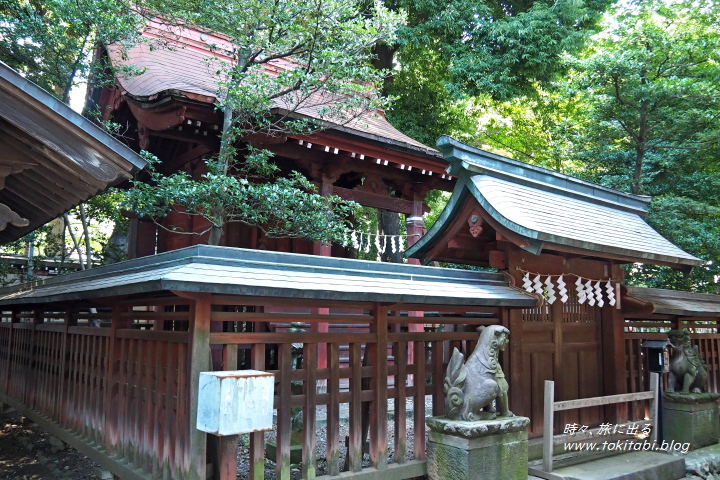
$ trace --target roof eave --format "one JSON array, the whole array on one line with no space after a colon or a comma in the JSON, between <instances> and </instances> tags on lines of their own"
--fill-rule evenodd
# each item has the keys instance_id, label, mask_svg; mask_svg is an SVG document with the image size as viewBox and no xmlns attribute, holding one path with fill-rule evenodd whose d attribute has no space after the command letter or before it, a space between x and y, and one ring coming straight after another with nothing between
<instances>
[{"instance_id":1,"label":"roof eave","mask_svg":"<svg viewBox=\"0 0 720 480\"><path fill-rule=\"evenodd\" d=\"M27 102L28 108L43 113L46 117L47 121L60 126L78 136L82 135L95 147L102 151L111 160L115 163L127 162L131 168L124 171L131 174L145 167L147 162L134 151L104 131L99 127L41 88L23 77L0 61L0 79L13 88L2 90Z\"/></svg>"}]
</instances>

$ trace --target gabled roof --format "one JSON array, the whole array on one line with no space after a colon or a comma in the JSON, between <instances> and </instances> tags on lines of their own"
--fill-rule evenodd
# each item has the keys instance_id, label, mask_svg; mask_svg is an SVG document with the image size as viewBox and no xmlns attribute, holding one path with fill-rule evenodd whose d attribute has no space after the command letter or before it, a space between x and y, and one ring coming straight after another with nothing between
<instances>
[{"instance_id":1,"label":"gabled roof","mask_svg":"<svg viewBox=\"0 0 720 480\"><path fill-rule=\"evenodd\" d=\"M28 221L26 226L10 225L0 233L0 245L19 238L114 184L131 177L133 173L145 166L146 162L130 149L45 91L26 79L0 61L0 202Z\"/></svg>"},{"instance_id":2,"label":"gabled roof","mask_svg":"<svg viewBox=\"0 0 720 480\"><path fill-rule=\"evenodd\" d=\"M407 256L431 260L425 256L453 222L460 221L456 217L470 197L474 199L492 222L510 234L524 239L523 249L538 254L544 249L572 249L598 257L609 256L630 262L642 262L675 265L701 265L703 261L681 250L650 227L641 217L646 214L650 197L632 195L470 147L449 137L440 137L438 146L450 164L449 172L459 177L453 196L436 223L408 252Z\"/></svg>"},{"instance_id":3,"label":"gabled roof","mask_svg":"<svg viewBox=\"0 0 720 480\"><path fill-rule=\"evenodd\" d=\"M626 287L628 295L633 298L652 305L652 313L661 314L685 316L710 317L720 317L720 295L695 293L681 291L651 288L633 287Z\"/></svg>"},{"instance_id":4,"label":"gabled roof","mask_svg":"<svg viewBox=\"0 0 720 480\"><path fill-rule=\"evenodd\" d=\"M123 295L169 291L200 292L261 297L334 300L360 302L380 302L433 305L502 306L533 307L540 300L510 285L501 274L314 256L199 245L50 279L35 283L0 289L0 305L59 302Z\"/></svg>"},{"instance_id":5,"label":"gabled roof","mask_svg":"<svg viewBox=\"0 0 720 480\"><path fill-rule=\"evenodd\" d=\"M149 21L143 34L144 41L136 44L123 53L117 48L109 48L109 55L114 65L128 65L143 72L138 75L120 75L118 81L125 93L136 100L147 101L169 94L183 95L194 100L209 104L216 104L223 63L231 60L222 53L230 48L228 41L221 36L188 26L183 28L174 27L170 33L167 27L158 21ZM291 110L290 116L305 117L325 122L330 129L417 152L425 156L441 157L438 151L419 142L395 129L387 120L382 112L368 112L348 121L341 122L323 117L319 110L337 102L339 97L314 91L309 97L303 100L299 107L290 107L282 101L276 102L278 111L284 114ZM269 63L268 71L295 68L288 61L279 60Z\"/></svg>"}]
</instances>

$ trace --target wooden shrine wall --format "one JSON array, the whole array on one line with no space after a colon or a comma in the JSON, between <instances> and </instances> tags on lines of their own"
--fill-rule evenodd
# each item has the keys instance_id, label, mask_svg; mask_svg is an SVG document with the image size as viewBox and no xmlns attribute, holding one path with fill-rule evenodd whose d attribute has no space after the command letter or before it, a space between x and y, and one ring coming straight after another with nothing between
<instances>
[{"instance_id":1,"label":"wooden shrine wall","mask_svg":"<svg viewBox=\"0 0 720 480\"><path fill-rule=\"evenodd\" d=\"M556 385L555 399L559 401L604 395L601 329L601 307L579 304L576 297L571 297L567 303L556 302L532 309L522 310L522 362L526 373L523 377L522 400L523 414L531 419L530 436L537 437L542 435L544 398L544 380L554 380ZM593 426L604 422L602 408L587 408L579 410L573 410L556 415L555 433L562 432L564 424L571 423Z\"/></svg>"},{"instance_id":2,"label":"wooden shrine wall","mask_svg":"<svg viewBox=\"0 0 720 480\"><path fill-rule=\"evenodd\" d=\"M193 479L189 473L190 431L188 410L189 304L172 306L184 311L159 313L166 305L143 302L120 304L113 312L93 313L65 310L31 310L5 311L0 322L0 397L6 402L40 414L62 429L102 449L105 455L121 457L122 463L151 474L153 478ZM146 329L158 316L185 324L185 331L161 332Z\"/></svg>"}]
</instances>

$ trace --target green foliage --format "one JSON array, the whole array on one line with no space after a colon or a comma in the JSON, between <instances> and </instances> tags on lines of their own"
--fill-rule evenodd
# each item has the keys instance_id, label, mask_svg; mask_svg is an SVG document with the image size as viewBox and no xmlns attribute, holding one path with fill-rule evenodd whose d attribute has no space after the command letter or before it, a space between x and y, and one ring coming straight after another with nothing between
<instances>
[{"instance_id":1,"label":"green foliage","mask_svg":"<svg viewBox=\"0 0 720 480\"><path fill-rule=\"evenodd\" d=\"M355 204L333 196L324 197L316 194L316 186L296 172L285 178L281 177L262 182L249 180L231 169L227 172L223 163L215 160L207 162L208 172L196 180L184 173L165 176L150 166L151 183L134 182L134 187L126 193L124 206L135 211L140 215L158 219L163 217L175 206L182 206L185 214L201 216L210 222L211 227L221 227L230 222L237 222L260 227L268 237L303 237L316 242L331 241L341 243L345 242L348 223L346 219L352 214ZM177 230L171 229L178 233L194 233ZM255 150L255 157L261 154Z\"/></svg>"},{"instance_id":2,"label":"green foliage","mask_svg":"<svg viewBox=\"0 0 720 480\"><path fill-rule=\"evenodd\" d=\"M554 2L527 0L512 3L483 0L396 0L387 4L392 8L404 8L408 13L408 24L398 32L398 42L392 49L398 65L386 87L386 92L399 98L389 116L405 132L431 145L440 134L474 134L475 120L481 112L475 108L478 99L487 96L495 100L507 100L520 96L534 96L537 85L549 82L568 70L562 55L580 50L599 20L604 9L613 2L606 0L559 0Z\"/></svg>"},{"instance_id":3,"label":"green foliage","mask_svg":"<svg viewBox=\"0 0 720 480\"><path fill-rule=\"evenodd\" d=\"M424 202L429 208L429 212L423 217L426 229L429 229L435 223L447 204L451 196L451 192L447 192L440 190L432 190L424 197Z\"/></svg>"},{"instance_id":4,"label":"green foliage","mask_svg":"<svg viewBox=\"0 0 720 480\"><path fill-rule=\"evenodd\" d=\"M288 178L274 178L276 168L269 159L271 153L243 144L242 139L249 133L310 132L322 127L325 121L343 124L363 113L387 106L385 99L378 95L378 87L386 73L371 67L371 48L379 42L393 42L397 26L403 22L403 14L390 12L380 4L368 4L350 0L318 0L307 2L258 0L215 2L202 0L156 1L92 0L31 2L10 0L0 6L0 57L66 101L73 84L90 73L92 46L137 42L144 11L165 18L168 40L172 40L178 26L191 23L227 36L231 43L231 51L218 51L232 61L220 63L219 70L221 98L218 107L226 113L219 158L209 162L207 174L198 182L182 173L164 177L152 171L150 184L136 183L126 202L142 214L160 218L171 206L182 205L188 214L201 215L211 222L210 242L217 243L227 221L261 226L268 236L302 236L314 241L340 241L346 232L345 221L353 206L335 197L325 198L316 194L314 186L295 172ZM318 104L321 123L289 116L303 103ZM285 59L298 67L267 70L267 64ZM88 205L88 214L107 213L106 205ZM131 66L115 73L130 75L137 73ZM152 48L172 48L160 42ZM98 64L95 74L108 66Z\"/></svg>"},{"instance_id":5,"label":"green foliage","mask_svg":"<svg viewBox=\"0 0 720 480\"><path fill-rule=\"evenodd\" d=\"M87 77L91 64L90 59L95 45L111 43L120 40L129 40L137 35L139 18L131 3L117 0L46 0L42 1L4 0L0 5L0 60L22 73L29 79L67 102L69 93L78 80Z\"/></svg>"},{"instance_id":6,"label":"green foliage","mask_svg":"<svg viewBox=\"0 0 720 480\"><path fill-rule=\"evenodd\" d=\"M715 146L720 135L720 104L717 80L720 76L720 37L716 21L719 11L714 2L667 1L656 0L625 3L617 9L602 35L598 37L588 55L575 62L576 75L570 85L585 107L585 115L594 120L587 123L585 161L598 180L608 177L609 183L634 193L650 193L654 177L669 165L678 152L688 155Z\"/></svg>"}]
</instances>

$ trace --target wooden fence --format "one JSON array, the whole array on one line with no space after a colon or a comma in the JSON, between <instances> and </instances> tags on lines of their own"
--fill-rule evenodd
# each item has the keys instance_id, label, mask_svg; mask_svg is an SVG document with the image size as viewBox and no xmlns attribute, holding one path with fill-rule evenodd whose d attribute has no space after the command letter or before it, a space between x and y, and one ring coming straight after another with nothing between
<instances>
[{"instance_id":1,"label":"wooden fence","mask_svg":"<svg viewBox=\"0 0 720 480\"><path fill-rule=\"evenodd\" d=\"M189 418L187 410L189 390L187 374L189 332L165 332L146 329L149 318L164 308L164 304L154 305L144 302L139 305L131 303L119 304L112 312L48 311L36 310L4 312L0 330L0 398L24 412L38 415L47 420L43 425L98 461L97 451L108 457L119 457L115 470L128 478L165 478L180 479L189 478ZM180 315L187 325L189 309ZM83 448L82 443L96 448Z\"/></svg>"},{"instance_id":2,"label":"wooden fence","mask_svg":"<svg viewBox=\"0 0 720 480\"><path fill-rule=\"evenodd\" d=\"M708 392L720 392L720 334L717 318L707 317L683 317L656 314L649 316L628 316L625 321L625 351L627 370L627 391L631 393L649 390L650 380L647 355L642 351L641 345L643 341L654 339L667 339L667 332L672 329L688 329L694 346L696 345L708 368ZM639 403L632 405L631 418L641 418L647 414L647 406Z\"/></svg>"},{"instance_id":3,"label":"wooden fence","mask_svg":"<svg viewBox=\"0 0 720 480\"><path fill-rule=\"evenodd\" d=\"M207 458L213 459L214 478L236 478L237 444L217 448L193 424L198 401L195 393L198 371L213 369L227 370L253 368L275 373L276 444L275 469L278 480L290 480L292 441L300 434L302 478L326 477L411 478L425 474L425 420L427 400L432 414L443 413L443 375L453 347L469 353L478 337L475 327L499 322L497 314L434 309L434 324L465 324L464 331L440 331L427 324L427 331L413 326L425 325L430 319L375 304L363 304L366 308L328 303L321 310L314 304L299 302L293 313L263 313L263 300L201 295L112 302L112 308L98 304L94 308L20 309L3 312L0 324L0 399L35 419L38 423L122 478L196 480L205 479ZM250 434L250 480L264 479L267 433ZM292 322L304 325L306 332L289 333L275 326ZM315 431L325 428L326 448L318 453ZM317 364L318 350L327 349L327 365ZM320 409L328 416L322 427L316 418ZM302 410L300 427L292 417ZM321 322L330 325L326 332L317 328ZM388 399L394 407L389 419ZM335 332L333 324L345 326ZM357 326L347 333L347 325Z\"/></svg>"},{"instance_id":4,"label":"wooden fence","mask_svg":"<svg viewBox=\"0 0 720 480\"><path fill-rule=\"evenodd\" d=\"M569 442L580 442L598 438L591 432L575 432L553 436L554 414L556 412L629 402L650 401L650 414L647 424L653 427L649 441L652 442L657 439L656 427L658 426L659 386L659 373L650 373L651 385L650 390L642 392L560 401L554 401L555 387L555 381L545 380L544 409L543 460L542 469L530 468L529 474L550 480L562 480L563 476L553 475L553 461L554 445ZM622 431L626 431L627 425L615 425Z\"/></svg>"}]
</instances>

